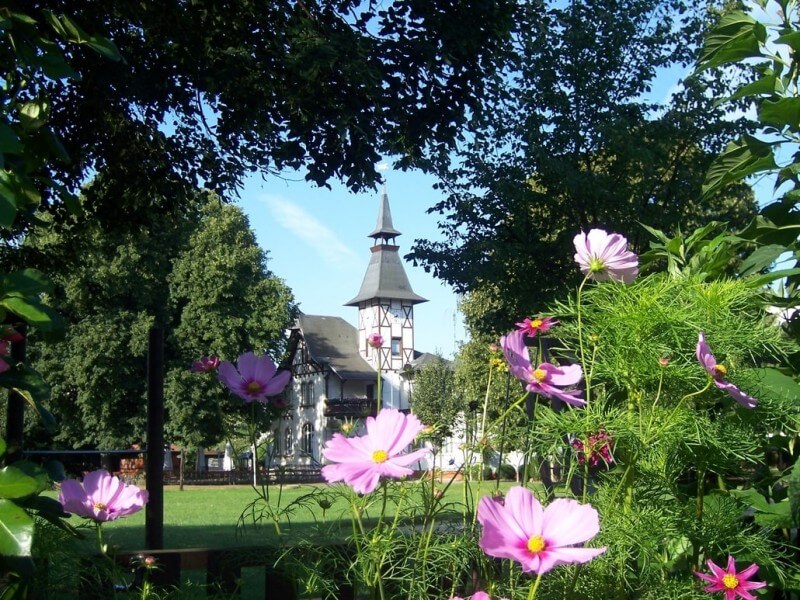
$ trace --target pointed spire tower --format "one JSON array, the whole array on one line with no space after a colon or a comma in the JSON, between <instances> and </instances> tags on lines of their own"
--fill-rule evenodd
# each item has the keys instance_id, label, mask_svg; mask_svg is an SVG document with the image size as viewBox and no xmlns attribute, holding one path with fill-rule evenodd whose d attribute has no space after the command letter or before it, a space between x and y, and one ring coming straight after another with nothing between
<instances>
[{"instance_id":1,"label":"pointed spire tower","mask_svg":"<svg viewBox=\"0 0 800 600\"><path fill-rule=\"evenodd\" d=\"M413 307L427 300L413 292L406 273L394 238L402 234L393 225L387 192L384 184L376 227L369 235L374 241L371 251L371 257L358 295L344 305L359 307L359 351L373 367L398 374L414 359L414 330ZM367 337L374 332L380 334L384 341L383 348L376 350L366 344Z\"/></svg>"}]
</instances>

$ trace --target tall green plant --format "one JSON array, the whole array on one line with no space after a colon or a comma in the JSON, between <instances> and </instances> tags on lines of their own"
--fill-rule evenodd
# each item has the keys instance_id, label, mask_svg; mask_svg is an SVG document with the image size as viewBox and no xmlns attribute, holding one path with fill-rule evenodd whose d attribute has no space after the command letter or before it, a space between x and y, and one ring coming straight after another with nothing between
<instances>
[{"instance_id":1,"label":"tall green plant","mask_svg":"<svg viewBox=\"0 0 800 600\"><path fill-rule=\"evenodd\" d=\"M735 11L725 15L707 36L697 66L697 72L719 67L744 69L750 76L727 98L719 100L724 104L745 98L755 106L759 129L730 142L709 168L703 187L703 198L709 198L725 187L747 178L774 176L773 200L765 204L753 222L739 235L755 243L757 247L740 268L746 274L766 271L780 258L790 266L771 271L768 280L786 279L783 298L773 298L773 302L792 308L800 302L800 245L798 241L800 218L797 208L800 197L800 157L796 145L800 135L800 7L795 0L749 0L746 11Z\"/></svg>"}]
</instances>

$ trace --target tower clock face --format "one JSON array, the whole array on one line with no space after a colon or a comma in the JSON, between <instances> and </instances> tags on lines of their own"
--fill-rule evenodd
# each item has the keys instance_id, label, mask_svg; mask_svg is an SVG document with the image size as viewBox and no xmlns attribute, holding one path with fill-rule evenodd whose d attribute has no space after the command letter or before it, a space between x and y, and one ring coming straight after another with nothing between
<instances>
[{"instance_id":1,"label":"tower clock face","mask_svg":"<svg viewBox=\"0 0 800 600\"><path fill-rule=\"evenodd\" d=\"M399 307L392 307L389 309L389 313L394 320L398 321L402 320L405 316L403 309Z\"/></svg>"}]
</instances>

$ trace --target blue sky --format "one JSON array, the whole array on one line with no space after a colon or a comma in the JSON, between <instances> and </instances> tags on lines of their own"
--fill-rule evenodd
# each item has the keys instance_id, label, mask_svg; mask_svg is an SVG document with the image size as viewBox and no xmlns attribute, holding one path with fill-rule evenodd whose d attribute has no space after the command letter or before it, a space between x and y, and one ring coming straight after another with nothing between
<instances>
[{"instance_id":1,"label":"blue sky","mask_svg":"<svg viewBox=\"0 0 800 600\"><path fill-rule=\"evenodd\" d=\"M339 316L357 325L357 308L342 306L358 293L369 259L372 240L366 236L375 228L381 191L354 194L333 182L330 190L304 181L299 173L286 178L253 176L246 180L238 205L246 212L261 247L268 252L270 270L289 284L304 313ZM415 307L415 349L452 357L466 337L457 305L458 299L450 287L422 269L406 263L406 271L414 291L430 301ZM437 225L437 215L425 212L444 197L434 188L435 178L416 172L395 171L390 169L384 172L394 225L402 234L397 240L402 255L409 251L416 238L441 240ZM677 89L679 79L690 69L665 71L656 81L648 99L663 102Z\"/></svg>"},{"instance_id":2,"label":"blue sky","mask_svg":"<svg viewBox=\"0 0 800 600\"><path fill-rule=\"evenodd\" d=\"M339 316L352 324L357 325L357 308L342 306L358 293L369 261L372 239L366 236L375 228L381 191L355 195L336 183L329 190L304 181L299 174L293 179L251 177L246 182L238 204L247 214L260 246L268 252L270 270L288 284L304 312L310 314ZM430 300L415 307L415 348L421 351L436 352L450 358L466 338L457 307L457 296L448 286L420 268L406 262L405 269L414 292ZM396 239L402 255L408 252L416 238L439 239L436 215L427 215L425 211L443 197L432 187L435 179L420 173L389 170L384 171L394 227L403 234Z\"/></svg>"}]
</instances>

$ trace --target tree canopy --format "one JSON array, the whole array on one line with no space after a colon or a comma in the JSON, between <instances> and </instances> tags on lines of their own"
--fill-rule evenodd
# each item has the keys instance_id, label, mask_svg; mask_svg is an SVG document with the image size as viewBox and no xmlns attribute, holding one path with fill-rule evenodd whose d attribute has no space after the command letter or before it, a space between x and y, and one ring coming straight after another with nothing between
<instances>
[{"instance_id":1,"label":"tree canopy","mask_svg":"<svg viewBox=\"0 0 800 600\"><path fill-rule=\"evenodd\" d=\"M613 3L576 0L567 2L524 3L517 15L511 66L494 80L490 99L466 126L475 133L459 150L450 169L439 171L440 187L447 196L430 210L442 214L443 241L416 240L409 257L461 291L473 294L470 325L495 334L507 330L517 317L539 312L580 275L572 264L572 239L580 230L598 226L626 234L638 252L646 247L646 235L639 221L664 231L688 230L714 219L744 225L755 210L752 194L746 186L729 189L723 194L700 200L704 172L726 138L743 125L726 119L724 111L714 106L709 89L719 96L719 83L712 78L687 78L662 107L644 100L659 72L691 63L709 14L690 1L627 0Z\"/></svg>"},{"instance_id":2,"label":"tree canopy","mask_svg":"<svg viewBox=\"0 0 800 600\"><path fill-rule=\"evenodd\" d=\"M424 425L435 427L434 439L440 444L444 438L453 433L453 429L457 416L463 409L461 401L454 393L452 364L441 356L436 355L430 360L425 362L414 374L414 384L411 405L413 411Z\"/></svg>"},{"instance_id":3,"label":"tree canopy","mask_svg":"<svg viewBox=\"0 0 800 600\"><path fill-rule=\"evenodd\" d=\"M51 269L56 291L51 300L70 322L69 334L63 342L48 345L32 344L33 365L42 372L52 387L51 408L60 422L56 442L68 446L125 447L143 437L145 424L147 330L155 324L167 327L165 400L167 412L166 429L171 439L194 445L215 443L223 438L226 416L235 416L241 403L233 401L217 381L187 371L193 360L213 352L232 361L244 350L280 352L283 333L295 314L291 291L267 269L265 253L259 248L245 216L238 207L222 204L214 194L200 194L191 213L174 214L169 219L153 217L148 226L135 231L105 230L92 218L81 218L37 232L25 241L31 258L41 252Z\"/></svg>"},{"instance_id":4,"label":"tree canopy","mask_svg":"<svg viewBox=\"0 0 800 600\"><path fill-rule=\"evenodd\" d=\"M477 111L485 77L494 70L508 40L513 2L426 2L398 0L391 3L318 0L299 2L253 0L174 2L140 2L136 0L32 0L24 3L10 2L9 11L25 18L7 20L0 57L9 98L23 102L46 97L50 128L70 160L40 165L53 183L75 192L90 174L104 172L111 194L86 193L83 207L94 215L121 223L136 217L143 206L159 207L188 199L197 187L210 188L224 197L234 193L247 173L303 170L307 179L322 186L335 177L354 190L374 185L380 178L374 167L384 154L397 156L400 167L412 166L423 156L443 158L462 133L467 113ZM84 44L67 45L51 33L55 22L62 29L103 35L114 42L103 57ZM43 34L48 40L46 51L66 58L55 71L40 44L20 62L14 50ZM59 206L52 184L46 188L45 202ZM115 44L122 62L107 60ZM11 126L16 132L24 120L18 113ZM83 33L83 41L96 39Z\"/></svg>"}]
</instances>

